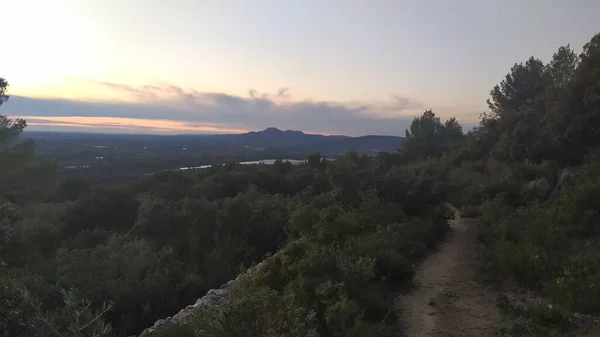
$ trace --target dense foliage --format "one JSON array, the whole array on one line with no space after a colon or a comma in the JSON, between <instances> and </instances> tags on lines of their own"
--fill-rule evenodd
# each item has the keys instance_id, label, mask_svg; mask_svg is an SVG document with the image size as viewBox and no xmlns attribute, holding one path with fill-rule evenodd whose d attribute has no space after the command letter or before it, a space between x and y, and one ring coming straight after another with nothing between
<instances>
[{"instance_id":1,"label":"dense foliage","mask_svg":"<svg viewBox=\"0 0 600 337\"><path fill-rule=\"evenodd\" d=\"M383 153L375 157L361 156L352 152L334 161L327 161L315 153L302 166L279 161L271 165L250 165L228 164L186 173L167 171L134 183L91 186L81 181L65 181L52 188L52 184L35 184L35 193L24 195L26 185L19 183L31 174L25 167L44 169L46 180L51 181L52 166L32 163L29 149L17 145L4 147L3 160L11 152L23 152L22 161L4 160L15 167L15 171L1 171L0 178L13 180L18 188L3 191L2 223L4 231L2 257L4 261L2 284L6 302L1 304L0 321L7 335L23 335L87 336L93 333L122 336L138 333L158 319L172 315L211 288L216 288L253 264L274 253L261 277L247 284L236 299L262 306L276 316L264 316L269 325L264 331L294 332L298 335L315 334L338 335L356 331L380 331L394 321L390 309L393 303L392 286L410 281L415 261L445 235L446 221L444 183L420 167L397 166L401 155ZM236 324L214 320L214 329L233 326L244 331L246 324ZM251 313L224 306L239 316ZM3 117L8 129L17 124ZM249 327L255 316L247 316Z\"/></svg>"},{"instance_id":2,"label":"dense foliage","mask_svg":"<svg viewBox=\"0 0 600 337\"><path fill-rule=\"evenodd\" d=\"M443 185L444 197L463 208L465 213L479 217L479 236L484 246L482 268L505 296L497 303L506 315L505 334L528 336L589 336L597 327L597 317L600 313L600 212L600 133L600 33L583 47L583 51L579 56L567 46L559 48L548 65L533 57L523 63L515 64L502 82L490 92L489 112L482 114L479 126L464 135L453 119L443 123L430 110L417 118L407 132L401 155L393 160L404 165L391 168L390 172L404 171L396 177L406 177L414 170ZM412 211L421 222L424 214L416 211L420 205L431 205L423 195L436 190L435 184L405 189L397 189L403 182L391 178L383 191L379 190L356 205L359 212L338 212L334 218L345 224L332 231L341 236L330 237L326 220L329 208L307 217L311 226L304 226L297 239L285 246L223 306L205 310L180 333L198 336L217 336L238 335L249 336L286 334L293 335L369 336L389 334L385 327L387 305L378 301L382 287L380 266L387 265L385 279L394 283L408 278L400 259L389 258L390 254L411 260L415 257L405 250L406 243L429 242L422 236L415 241L409 219L380 218L379 224L398 223L369 229L371 212L362 207L392 200L406 213ZM404 195L404 200L388 199L392 195ZM230 326L244 327L243 331L226 329ZM354 188L347 192L352 195L361 188ZM387 210L382 213L393 217L393 212ZM373 237L377 237L377 245L371 245ZM164 331L165 336L179 335ZM356 187L361 180L347 186ZM245 323L234 326L233 321Z\"/></svg>"},{"instance_id":3,"label":"dense foliage","mask_svg":"<svg viewBox=\"0 0 600 337\"><path fill-rule=\"evenodd\" d=\"M600 194L599 155L600 141L600 33L583 47L583 51L579 56L567 46L559 48L547 65L533 57L523 63L515 64L502 82L491 91L490 112L483 115L479 126L469 133L461 148L441 156L440 161L454 168L448 171L449 179L461 189L452 197L456 204L463 204L464 208L480 214L480 237L485 246L484 269L491 278L501 284L508 295L501 301L502 307L514 324L508 328L511 335L543 336L584 335L580 314L600 315L600 226L599 200ZM529 290L528 295L514 295L519 288Z\"/></svg>"},{"instance_id":4,"label":"dense foliage","mask_svg":"<svg viewBox=\"0 0 600 337\"><path fill-rule=\"evenodd\" d=\"M567 46L559 49L547 65L535 57L513 66L503 81L490 92L489 112L482 114L479 125L465 134L454 118L443 123L431 110L414 120L399 153L382 153L370 157L351 152L333 161L326 161L313 153L302 166L279 161L272 165L219 165L192 173L164 172L130 184L90 186L80 181L67 181L54 188L51 165L30 160L34 144L5 145L23 129L25 122L0 119L0 252L0 330L7 336L49 335L62 336L112 335L123 336L142 331L157 319L171 315L208 290L223 283L256 262L264 261L258 270L238 283L222 306L201 309L184 325L173 325L157 333L162 336L378 336L398 334L392 302L401 285L410 285L415 264L446 234L445 201L451 201L469 215L479 216L479 232L484 248L483 270L507 292L522 288L531 291L523 304L516 305L508 296L499 302L514 324L506 328L511 335L545 336L583 334L571 313L600 314L600 164L600 35L595 35L579 56ZM6 101L6 81L2 81L1 101Z\"/></svg>"}]
</instances>

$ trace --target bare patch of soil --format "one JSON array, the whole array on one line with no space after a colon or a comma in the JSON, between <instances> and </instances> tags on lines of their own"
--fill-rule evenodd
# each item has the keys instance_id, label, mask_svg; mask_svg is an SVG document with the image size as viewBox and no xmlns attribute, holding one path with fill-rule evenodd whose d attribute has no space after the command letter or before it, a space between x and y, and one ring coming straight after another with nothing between
<instances>
[{"instance_id":1,"label":"bare patch of soil","mask_svg":"<svg viewBox=\"0 0 600 337\"><path fill-rule=\"evenodd\" d=\"M449 221L451 230L445 242L440 245L439 250L427 258L418 269L414 280L415 286L410 293L398 297L396 301L396 307L403 320L405 336L410 337L433 336L455 337L472 336L493 336L497 323L501 320L496 304L496 294L491 290L486 288L475 280L478 250L476 228L470 219L461 217L460 211L448 203L447 207L454 212L454 219Z\"/></svg>"}]
</instances>

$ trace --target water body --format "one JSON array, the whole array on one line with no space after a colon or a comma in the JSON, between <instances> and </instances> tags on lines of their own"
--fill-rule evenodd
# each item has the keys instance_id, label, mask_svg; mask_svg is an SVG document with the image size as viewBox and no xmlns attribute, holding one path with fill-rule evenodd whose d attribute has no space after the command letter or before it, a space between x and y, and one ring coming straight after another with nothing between
<instances>
[{"instance_id":1,"label":"water body","mask_svg":"<svg viewBox=\"0 0 600 337\"><path fill-rule=\"evenodd\" d=\"M278 159L266 159L262 160L252 161L247 161L239 162L239 164L246 165L258 165L262 164L267 165L271 165L275 163ZM208 168L214 165L200 165L202 166L182 167L178 168L173 170L180 171L200 169ZM306 160L286 159L282 159L283 162L289 162L293 165L298 165L302 164L306 162ZM81 166L68 166L62 167L65 169L77 169L90 168L90 165L83 165ZM332 160L332 158L326 158L326 160ZM97 159L102 159L101 157L97 157ZM222 164L216 164L219 165L224 165Z\"/></svg>"},{"instance_id":2,"label":"water body","mask_svg":"<svg viewBox=\"0 0 600 337\"><path fill-rule=\"evenodd\" d=\"M262 160L252 161L247 161L239 162L239 164L246 165L257 165L259 164L270 165L274 164L277 160L278 159L266 159ZM187 170L202 169L210 167L214 165L201 165L203 166L183 167L179 168L178 170L180 171ZM294 165L298 165L302 164L306 162L305 160L285 159L280 160L284 162L289 162Z\"/></svg>"}]
</instances>

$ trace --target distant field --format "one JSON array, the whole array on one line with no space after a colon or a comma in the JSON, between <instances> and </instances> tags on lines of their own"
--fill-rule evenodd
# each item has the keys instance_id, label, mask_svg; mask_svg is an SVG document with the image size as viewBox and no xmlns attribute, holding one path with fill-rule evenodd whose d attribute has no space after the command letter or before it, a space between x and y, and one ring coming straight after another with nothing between
<instances>
[{"instance_id":1,"label":"distant field","mask_svg":"<svg viewBox=\"0 0 600 337\"><path fill-rule=\"evenodd\" d=\"M243 134L221 135L142 135L42 132L25 132L21 137L33 139L36 145L35 157L53 161L57 164L59 182L66 179L82 179L90 182L127 181L160 171L207 167L211 165L234 162L251 163L263 162L267 164L282 159L292 162L303 162L310 153L319 152L324 157L335 158L349 151L355 151L362 154L374 155L381 151L393 152L402 145L403 138L390 136L366 136L362 137L330 136L305 134L299 131L282 131L271 127L262 131Z\"/></svg>"}]
</instances>

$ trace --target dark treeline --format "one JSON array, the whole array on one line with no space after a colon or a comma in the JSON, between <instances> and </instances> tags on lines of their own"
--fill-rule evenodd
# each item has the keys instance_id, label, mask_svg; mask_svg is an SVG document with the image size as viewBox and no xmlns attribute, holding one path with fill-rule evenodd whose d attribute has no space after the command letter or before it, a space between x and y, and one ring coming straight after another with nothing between
<instances>
[{"instance_id":1,"label":"dark treeline","mask_svg":"<svg viewBox=\"0 0 600 337\"><path fill-rule=\"evenodd\" d=\"M316 135L290 130L284 131L271 127L264 130L240 134L190 135L156 135L102 134L47 132L24 132L12 141L13 145L24 139L30 138L37 142L33 160L50 160L57 165L56 179L57 183L67 180L81 180L94 184L110 182L119 182L128 183L154 173L184 167L194 167L233 162L244 162L268 159L281 159L300 160L305 159L309 154L318 152L329 158L337 157L351 150L361 154L374 155L381 151L394 151L401 145L402 137L384 136L369 136L357 137Z\"/></svg>"},{"instance_id":2,"label":"dark treeline","mask_svg":"<svg viewBox=\"0 0 600 337\"><path fill-rule=\"evenodd\" d=\"M480 239L484 245L482 269L505 292L526 288L537 300L522 303L505 296L499 301L509 323L507 334L528 336L583 335L573 313L600 314L600 166L600 35L595 35L578 56L568 46L560 48L547 65L533 57L512 67L504 80L490 92L489 111L481 116L479 126L465 134L454 118L443 122L430 110L412 122L401 151L364 157L352 152L329 163L314 154L302 166L281 162L271 165L225 165L187 174L167 171L133 183L90 186L80 181L67 181L55 187L53 165L32 161L32 142L0 148L0 174L0 332L5 336L125 336L138 333L158 319L172 315L212 287L217 287L253 264L265 260L259 271L236 285L222 306L202 309L184 325L172 326L158 332L159 336L388 336L399 334L393 302L396 293L410 284L415 264L446 235L447 212L442 204L449 201L480 221ZM0 142L7 143L22 131L26 122L0 120ZM2 102L7 85L2 81Z\"/></svg>"}]
</instances>

